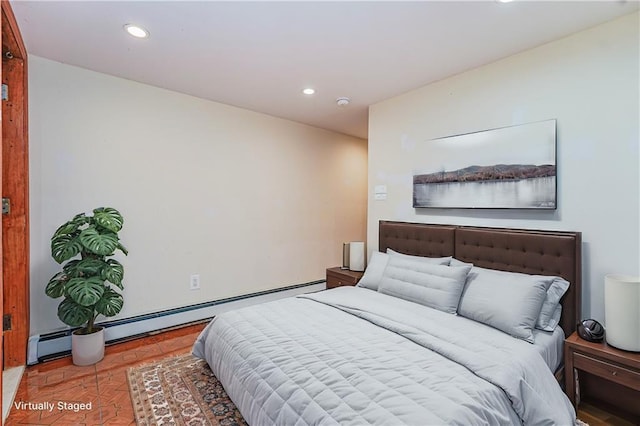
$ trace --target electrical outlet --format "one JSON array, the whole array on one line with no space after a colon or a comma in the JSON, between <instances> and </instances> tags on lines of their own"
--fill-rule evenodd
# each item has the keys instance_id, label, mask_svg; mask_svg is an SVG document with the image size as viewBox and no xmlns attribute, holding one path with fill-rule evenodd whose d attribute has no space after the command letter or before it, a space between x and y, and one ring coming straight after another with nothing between
<instances>
[{"instance_id":1,"label":"electrical outlet","mask_svg":"<svg viewBox=\"0 0 640 426\"><path fill-rule=\"evenodd\" d=\"M192 274L190 277L190 290L199 290L200 288L200 275L198 274Z\"/></svg>"}]
</instances>

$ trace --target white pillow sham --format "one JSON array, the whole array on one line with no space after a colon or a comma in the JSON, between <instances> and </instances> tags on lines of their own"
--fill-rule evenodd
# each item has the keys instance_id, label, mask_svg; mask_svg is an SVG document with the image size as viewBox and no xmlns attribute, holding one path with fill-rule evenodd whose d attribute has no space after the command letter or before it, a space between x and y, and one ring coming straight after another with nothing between
<instances>
[{"instance_id":1,"label":"white pillow sham","mask_svg":"<svg viewBox=\"0 0 640 426\"><path fill-rule=\"evenodd\" d=\"M469 274L466 284L460 299L458 314L501 330L506 333L529 342L534 343L533 331L546 296L547 291L555 277L532 275L487 269L474 266Z\"/></svg>"},{"instance_id":2,"label":"white pillow sham","mask_svg":"<svg viewBox=\"0 0 640 426\"><path fill-rule=\"evenodd\" d=\"M560 277L548 277L554 279L546 292L546 296L536 322L535 328L545 331L554 331L559 323L562 311L562 307L559 302L562 297L569 287L570 283ZM453 257L450 262L450 266L474 265L471 263L463 262ZM506 276L513 274L514 279L527 274L515 273L514 272L500 271Z\"/></svg>"},{"instance_id":3,"label":"white pillow sham","mask_svg":"<svg viewBox=\"0 0 640 426\"><path fill-rule=\"evenodd\" d=\"M377 291L389 258L387 254L376 251L373 252L365 270L364 274L356 285L356 287L361 287Z\"/></svg>"},{"instance_id":4,"label":"white pillow sham","mask_svg":"<svg viewBox=\"0 0 640 426\"><path fill-rule=\"evenodd\" d=\"M473 266L473 263L470 263L464 262L452 257L450 261L450 266L466 266L468 265Z\"/></svg>"},{"instance_id":5,"label":"white pillow sham","mask_svg":"<svg viewBox=\"0 0 640 426\"><path fill-rule=\"evenodd\" d=\"M434 264L449 265L451 260L452 260L452 256L440 257L435 258L433 257L427 257L411 255L406 254L397 252L389 248L387 248L386 252L389 256L402 258L411 260L415 260L421 262L431 263Z\"/></svg>"},{"instance_id":6,"label":"white pillow sham","mask_svg":"<svg viewBox=\"0 0 640 426\"><path fill-rule=\"evenodd\" d=\"M554 331L559 323L561 315L562 307L559 302L570 286L569 282L559 277L553 277L554 279L546 292L546 296L544 301L536 323L536 328L546 331Z\"/></svg>"},{"instance_id":7,"label":"white pillow sham","mask_svg":"<svg viewBox=\"0 0 640 426\"><path fill-rule=\"evenodd\" d=\"M391 256L395 257L413 260L420 262L431 264L448 265L452 257L433 258L408 255L396 252L390 249L387 249L387 253L377 252L373 252L363 276L355 286L370 289L376 291L378 290L383 273Z\"/></svg>"},{"instance_id":8,"label":"white pillow sham","mask_svg":"<svg viewBox=\"0 0 640 426\"><path fill-rule=\"evenodd\" d=\"M378 291L382 293L420 304L452 314L456 314L459 301L468 274L471 266L453 267L428 263L404 257L390 256L382 277Z\"/></svg>"}]
</instances>

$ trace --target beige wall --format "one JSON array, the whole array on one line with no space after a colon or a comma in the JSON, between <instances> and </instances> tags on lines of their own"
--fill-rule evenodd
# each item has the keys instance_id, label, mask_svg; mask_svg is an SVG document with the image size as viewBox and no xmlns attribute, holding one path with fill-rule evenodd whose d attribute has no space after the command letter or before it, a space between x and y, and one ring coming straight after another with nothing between
<instances>
[{"instance_id":1,"label":"beige wall","mask_svg":"<svg viewBox=\"0 0 640 426\"><path fill-rule=\"evenodd\" d=\"M131 254L122 260L125 266L125 306L119 318L323 279L326 267L341 264L342 241L364 240L366 232L367 141L204 100L31 56L29 75L31 184L31 335L65 327L56 317L57 301L44 296L44 287L58 267L50 256L49 239L57 227L77 213L105 205L117 207L126 218L121 237ZM200 273L202 289L189 291L189 275Z\"/></svg>"},{"instance_id":2,"label":"beige wall","mask_svg":"<svg viewBox=\"0 0 640 426\"><path fill-rule=\"evenodd\" d=\"M584 273L583 314L604 320L603 291L604 275L608 273L640 274L639 79L639 15L636 13L508 58L432 84L374 105L370 108L368 233L369 251L377 249L377 222L382 219L434 223L583 231ZM416 148L430 139L548 119L557 119L558 208L554 211L412 209L412 174ZM387 185L388 199L380 202L372 199L375 185Z\"/></svg>"}]
</instances>

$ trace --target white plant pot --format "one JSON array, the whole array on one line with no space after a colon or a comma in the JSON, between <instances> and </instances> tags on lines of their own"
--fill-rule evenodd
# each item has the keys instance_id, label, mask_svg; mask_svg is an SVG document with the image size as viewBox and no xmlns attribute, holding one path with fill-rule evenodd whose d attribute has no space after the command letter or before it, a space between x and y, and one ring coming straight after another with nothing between
<instances>
[{"instance_id":1,"label":"white plant pot","mask_svg":"<svg viewBox=\"0 0 640 426\"><path fill-rule=\"evenodd\" d=\"M93 365L103 359L104 355L104 329L101 328L97 331L90 334L76 334L76 332L72 332L72 359L74 365L81 366Z\"/></svg>"}]
</instances>

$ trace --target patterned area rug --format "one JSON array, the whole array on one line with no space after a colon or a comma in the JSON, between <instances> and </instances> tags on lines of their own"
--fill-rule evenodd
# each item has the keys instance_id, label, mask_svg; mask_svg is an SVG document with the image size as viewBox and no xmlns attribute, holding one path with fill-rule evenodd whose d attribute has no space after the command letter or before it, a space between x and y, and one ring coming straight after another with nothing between
<instances>
[{"instance_id":1,"label":"patterned area rug","mask_svg":"<svg viewBox=\"0 0 640 426\"><path fill-rule=\"evenodd\" d=\"M245 421L205 361L196 358L189 354L165 359L156 363L134 367L128 370L129 387L137 424L142 426L163 425L187 426L214 425L227 426L246 425Z\"/></svg>"}]
</instances>

